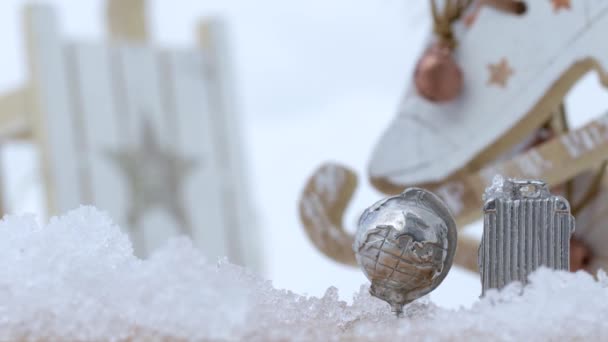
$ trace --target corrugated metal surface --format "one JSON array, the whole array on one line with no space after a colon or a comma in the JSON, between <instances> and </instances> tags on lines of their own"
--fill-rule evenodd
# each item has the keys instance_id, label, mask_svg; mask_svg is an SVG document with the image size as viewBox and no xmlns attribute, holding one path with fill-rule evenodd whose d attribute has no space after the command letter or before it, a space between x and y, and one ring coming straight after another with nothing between
<instances>
[{"instance_id":1,"label":"corrugated metal surface","mask_svg":"<svg viewBox=\"0 0 608 342\"><path fill-rule=\"evenodd\" d=\"M571 233L574 229L574 219L571 215L566 200L558 196L552 196L545 198L522 198L518 199L498 198L486 203L484 219L484 230L479 253L479 260L482 284L482 295L489 288L500 288L513 281L527 282L527 275L542 265L554 269L569 270L569 242Z\"/></svg>"}]
</instances>

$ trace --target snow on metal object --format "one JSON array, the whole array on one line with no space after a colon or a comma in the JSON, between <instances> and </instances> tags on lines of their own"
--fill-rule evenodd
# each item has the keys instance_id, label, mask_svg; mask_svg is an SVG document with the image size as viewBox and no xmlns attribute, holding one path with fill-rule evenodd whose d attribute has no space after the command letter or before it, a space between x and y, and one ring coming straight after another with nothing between
<instances>
[{"instance_id":1,"label":"snow on metal object","mask_svg":"<svg viewBox=\"0 0 608 342\"><path fill-rule=\"evenodd\" d=\"M510 15L485 6L466 27L457 25L455 34L458 44L454 57L465 76L465 91L451 102L440 105L431 102L420 96L411 78L407 80L408 85L395 118L377 143L369 163L369 173L374 185L383 191L443 181L461 170L481 154L496 155L500 149L493 144L500 137L503 146L514 146L549 118L553 109L558 107L568 89L590 69L605 70L608 62L608 45L598 43L608 27L608 3L604 2L569 1L569 7L557 9L550 1L526 1L527 11L521 15ZM431 45L436 38L432 33L425 44Z\"/></svg>"},{"instance_id":2,"label":"snow on metal object","mask_svg":"<svg viewBox=\"0 0 608 342\"><path fill-rule=\"evenodd\" d=\"M513 281L527 282L528 275L541 266L559 270L569 270L569 259L570 237L575 227L575 221L570 212L570 205L563 197L551 195L545 183L537 180L497 179L486 193L484 212L484 230L478 258L482 284L482 296L489 289L494 288L498 289Z\"/></svg>"}]
</instances>

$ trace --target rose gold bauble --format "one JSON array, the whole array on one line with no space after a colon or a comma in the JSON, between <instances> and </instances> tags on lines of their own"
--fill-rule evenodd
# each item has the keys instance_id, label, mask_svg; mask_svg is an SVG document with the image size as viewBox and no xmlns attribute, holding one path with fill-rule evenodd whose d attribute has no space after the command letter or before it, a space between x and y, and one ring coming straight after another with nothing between
<instances>
[{"instance_id":1,"label":"rose gold bauble","mask_svg":"<svg viewBox=\"0 0 608 342\"><path fill-rule=\"evenodd\" d=\"M580 270L585 270L589 265L593 256L591 251L587 245L583 242L573 237L570 242L570 271L574 272Z\"/></svg>"},{"instance_id":2,"label":"rose gold bauble","mask_svg":"<svg viewBox=\"0 0 608 342\"><path fill-rule=\"evenodd\" d=\"M463 84L463 76L460 68L454 60L451 50L447 47L437 44L428 49L420 59L416 67L414 78L415 78L415 84L420 95L432 102L443 102L451 100L457 97L461 91Z\"/></svg>"}]
</instances>

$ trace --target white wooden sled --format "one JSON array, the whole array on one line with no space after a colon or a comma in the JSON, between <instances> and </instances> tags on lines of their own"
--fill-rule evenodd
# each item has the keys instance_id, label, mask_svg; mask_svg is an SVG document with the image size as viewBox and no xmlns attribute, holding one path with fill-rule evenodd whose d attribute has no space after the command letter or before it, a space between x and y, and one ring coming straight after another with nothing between
<instances>
[{"instance_id":1,"label":"white wooden sled","mask_svg":"<svg viewBox=\"0 0 608 342\"><path fill-rule=\"evenodd\" d=\"M508 14L487 4L513 6L516 1L478 0L467 12L469 20L457 20L453 26L458 45L453 56L463 70L464 86L461 95L449 102L441 103L430 102L419 94L414 84L414 75L408 79L408 87L397 114L377 143L368 166L369 180L376 189L388 194L396 194L411 186L426 188L433 191L444 200L454 215L460 228L480 217L483 190L497 173L511 177L542 179L569 199L577 218L577 230L575 237L589 247L594 257L587 269L594 272L599 268L608 268L608 231L605 226L608 179L604 178L608 156L608 116L604 115L579 128L570 130L563 104L564 97L575 83L587 72L596 71L602 84L608 86L608 45L603 37L608 27L608 2L589 0L572 1L564 0L525 1L526 11ZM343 214L356 188L357 178L354 172L341 165L325 164L316 170L307 182L300 200L300 214L307 233L317 248L332 259L347 264L356 264L351 247L354 237L343 228ZM478 241L461 233L454 263L476 272ZM438 38L430 34L427 44L431 46Z\"/></svg>"},{"instance_id":2,"label":"white wooden sled","mask_svg":"<svg viewBox=\"0 0 608 342\"><path fill-rule=\"evenodd\" d=\"M119 224L130 232L136 253L145 256L172 236L185 233L210 257L227 256L231 261L260 270L260 252L243 170L239 120L232 106L224 33L221 22L215 20L202 22L198 31L200 47L179 50L159 49L145 42L144 4L142 0L112 0L108 7L111 42L77 42L64 38L53 10L43 6L29 6L25 12L30 78L28 86L0 98L0 136L5 139L24 138L33 140L39 151L49 215L61 213L83 204L92 204L108 212Z\"/></svg>"}]
</instances>

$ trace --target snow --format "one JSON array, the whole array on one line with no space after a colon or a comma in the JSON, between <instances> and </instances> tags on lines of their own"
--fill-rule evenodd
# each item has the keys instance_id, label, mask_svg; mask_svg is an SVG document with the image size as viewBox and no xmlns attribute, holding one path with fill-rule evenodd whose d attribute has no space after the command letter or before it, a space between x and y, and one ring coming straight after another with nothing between
<instances>
[{"instance_id":1,"label":"snow","mask_svg":"<svg viewBox=\"0 0 608 342\"><path fill-rule=\"evenodd\" d=\"M321 297L327 287L333 285L340 289L341 299L350 301L350 295L367 280L358 269L338 264L323 256L307 239L298 220L296 204L306 179L321 162L336 160L355 169L361 177L360 186L346 216L345 226L353 228L361 210L383 196L367 185L367 164L373 145L392 118L421 46L422 37L429 27L428 1L413 2L401 0L332 1L316 0L297 2L270 0L251 2L240 0L217 0L205 1L185 0L180 2L166 1L149 1L149 11L155 43L190 46L194 40L194 28L199 19L207 15L221 14L228 21L239 108L244 120L246 153L249 161L258 222L264 230L264 249L267 265L265 276L281 287ZM10 142L3 150L5 201L10 213L35 212L44 214L42 182L37 168L37 157L30 144ZM0 37L4 47L0 75L0 94L27 82L27 63L20 20L22 7L27 0L2 0L0 4L0 15L3 25ZM66 34L82 40L96 40L104 35L103 1L44 0L57 10ZM590 73L577 83L565 101L573 127L578 127L607 108L608 96L595 73ZM478 276L454 266L441 286L431 294L431 299L440 306L455 308L476 302L480 289ZM478 222L473 230L464 231L479 237L483 226Z\"/></svg>"},{"instance_id":2,"label":"snow","mask_svg":"<svg viewBox=\"0 0 608 342\"><path fill-rule=\"evenodd\" d=\"M502 175L495 175L493 179L492 178L492 183L486 188L484 193L482 197L483 201L485 202L493 199L502 197L505 179Z\"/></svg>"},{"instance_id":3,"label":"snow","mask_svg":"<svg viewBox=\"0 0 608 342\"><path fill-rule=\"evenodd\" d=\"M206 261L186 238L174 239L145 261L134 257L128 237L103 213L92 207L82 207L41 226L30 216L7 216L0 223L0 266L0 340L191 340L240 340L261 341L286 340L373 340L398 338L440 340L491 338L495 340L597 339L608 334L608 323L602 318L608 310L608 279L604 273L598 274L598 280L583 272L573 274L542 269L531 275L531 283L525 287L515 282L499 292L492 290L469 309L444 309L423 298L407 306L404 317L399 319L392 315L387 304L369 295L366 283L354 295L352 305L340 300L336 287L330 287L322 297L306 297L287 290L275 289L270 282L224 260L216 262Z\"/></svg>"},{"instance_id":4,"label":"snow","mask_svg":"<svg viewBox=\"0 0 608 342\"><path fill-rule=\"evenodd\" d=\"M501 175L495 175L490 185L486 188L482 197L483 201L487 202L491 200L501 198L506 199L510 198L511 199L521 198L521 196L545 197L551 195L546 185L542 180L510 178L506 179Z\"/></svg>"}]
</instances>

